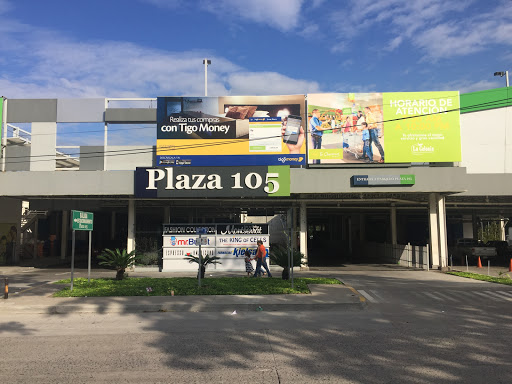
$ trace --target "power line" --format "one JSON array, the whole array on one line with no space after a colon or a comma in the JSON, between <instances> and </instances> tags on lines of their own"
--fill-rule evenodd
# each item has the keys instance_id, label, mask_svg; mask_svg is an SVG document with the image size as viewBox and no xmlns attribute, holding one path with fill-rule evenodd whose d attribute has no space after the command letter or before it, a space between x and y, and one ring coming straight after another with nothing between
<instances>
[{"instance_id":1,"label":"power line","mask_svg":"<svg viewBox=\"0 0 512 384\"><path fill-rule=\"evenodd\" d=\"M83 154L83 158L111 157L118 156L150 153L156 150L169 149L181 150L203 148L222 145L237 144L244 142L270 139L283 137L280 135L275 136L269 136L256 139L227 139L224 141L216 141L212 143L191 144L183 145L162 146L153 148L154 146L148 149L127 149L107 151L88 152ZM479 107L494 106L498 103L510 100L509 98L499 100L471 105L472 106L461 107L449 110L432 113L393 119L378 121L374 123L380 124L417 118L460 111ZM27 161L27 156L16 156L10 157L4 162L8 164L49 161L66 160L66 157L56 159L56 154L50 154L46 155L41 155L29 156ZM51 157L51 159L47 159L31 160L40 157ZM344 128L350 128L357 127L359 124L353 124ZM18 158L26 160L18 161L10 161L10 159L18 159ZM323 132L333 131L333 129L325 129ZM99 154L96 156L88 156L91 154ZM181 139L169 139L178 141ZM19 146L24 144L15 144ZM72 160L72 158L67 159Z\"/></svg>"},{"instance_id":2,"label":"power line","mask_svg":"<svg viewBox=\"0 0 512 384\"><path fill-rule=\"evenodd\" d=\"M502 103L512 100L512 99L507 97L507 98L492 101L473 105L469 106L456 108L454 109L436 113L431 113L434 114L450 112L470 110L474 108L481 107L496 107L503 106ZM109 128L106 132L122 132L130 130L151 129L155 129L156 122L154 123L143 123L136 127L124 128L117 129L113 128ZM99 130L90 130L82 133L104 133L104 129ZM33 136L40 136L53 135L53 133L43 133L33 134L29 133ZM77 132L62 132L58 135L72 135L77 134ZM403 119L411 118L422 117L430 115L431 114L422 114L424 115L413 116L407 117ZM388 122L388 120L384 120L376 123L383 123ZM92 124L90 123L69 123L72 124ZM440 97L438 98L428 98L431 99L440 99L445 97ZM104 122L100 122L97 124L104 124ZM153 125L148 127L143 125ZM390 121L394 121L397 119L389 120ZM7 124L12 125L11 122ZM337 107L332 109L338 109ZM137 125L135 124L129 124L132 125Z\"/></svg>"}]
</instances>

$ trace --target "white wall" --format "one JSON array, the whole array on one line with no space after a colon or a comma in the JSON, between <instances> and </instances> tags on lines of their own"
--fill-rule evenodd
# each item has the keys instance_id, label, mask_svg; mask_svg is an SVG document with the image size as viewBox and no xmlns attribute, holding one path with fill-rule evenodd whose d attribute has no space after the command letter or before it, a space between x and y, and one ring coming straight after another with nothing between
<instances>
[{"instance_id":1,"label":"white wall","mask_svg":"<svg viewBox=\"0 0 512 384\"><path fill-rule=\"evenodd\" d=\"M462 157L461 167L467 167L467 173L512 173L512 107L501 108L463 114L461 116L461 135Z\"/></svg>"},{"instance_id":2,"label":"white wall","mask_svg":"<svg viewBox=\"0 0 512 384\"><path fill-rule=\"evenodd\" d=\"M33 122L31 126L31 154L30 171L54 171L56 167L55 154L56 156L56 144L57 124L52 122Z\"/></svg>"}]
</instances>

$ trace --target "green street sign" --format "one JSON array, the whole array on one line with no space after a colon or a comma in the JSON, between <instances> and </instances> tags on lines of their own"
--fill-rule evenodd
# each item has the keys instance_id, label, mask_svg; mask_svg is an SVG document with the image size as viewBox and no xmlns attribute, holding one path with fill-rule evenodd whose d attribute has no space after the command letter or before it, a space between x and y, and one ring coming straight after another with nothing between
<instances>
[{"instance_id":1,"label":"green street sign","mask_svg":"<svg viewBox=\"0 0 512 384\"><path fill-rule=\"evenodd\" d=\"M79 230L92 231L93 229L93 217L94 217L93 213L73 210L72 213L72 222L71 222L73 231L74 230Z\"/></svg>"}]
</instances>

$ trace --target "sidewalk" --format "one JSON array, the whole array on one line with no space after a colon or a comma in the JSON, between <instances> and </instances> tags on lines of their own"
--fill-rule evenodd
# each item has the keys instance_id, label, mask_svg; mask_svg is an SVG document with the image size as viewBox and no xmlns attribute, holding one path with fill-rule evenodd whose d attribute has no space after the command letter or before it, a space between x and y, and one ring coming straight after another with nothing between
<instances>
[{"instance_id":1,"label":"sidewalk","mask_svg":"<svg viewBox=\"0 0 512 384\"><path fill-rule=\"evenodd\" d=\"M0 299L0 314L31 313L57 314L80 313L130 313L153 312L218 312L269 311L333 311L361 309L366 305L365 299L352 288L344 285L310 285L311 294L282 295L220 295L198 296L171 296L149 297L145 296L115 297L54 298L50 296L61 287L52 284L47 279L20 290L16 293L9 293L9 299ZM189 275L191 273L166 273L142 271L129 273L133 277L169 277ZM113 277L113 271L93 271L90 277ZM75 277L87 277L87 270L80 270L75 273ZM233 274L227 273L215 273L215 276L228 276ZM303 272L296 272L295 277L303 276ZM313 272L312 275L326 275L319 272ZM21 273L23 267L18 267ZM0 284L3 289L3 280Z\"/></svg>"}]
</instances>

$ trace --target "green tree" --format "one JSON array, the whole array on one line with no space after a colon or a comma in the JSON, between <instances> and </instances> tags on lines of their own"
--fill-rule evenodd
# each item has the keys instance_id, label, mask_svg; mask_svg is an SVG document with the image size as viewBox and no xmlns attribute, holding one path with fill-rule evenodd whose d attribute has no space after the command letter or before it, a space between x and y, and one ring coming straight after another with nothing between
<instances>
[{"instance_id":1,"label":"green tree","mask_svg":"<svg viewBox=\"0 0 512 384\"><path fill-rule=\"evenodd\" d=\"M121 250L118 248L114 250L109 249L105 249L97 258L101 260L98 265L102 265L114 268L117 271L116 276L116 280L120 280L124 279L125 275L125 270L133 265L135 260L135 250L128 253L126 249Z\"/></svg>"},{"instance_id":2,"label":"green tree","mask_svg":"<svg viewBox=\"0 0 512 384\"><path fill-rule=\"evenodd\" d=\"M485 243L489 241L496 240L501 240L501 227L500 222L494 221L490 222L489 222L478 230L478 239Z\"/></svg>"},{"instance_id":3,"label":"green tree","mask_svg":"<svg viewBox=\"0 0 512 384\"><path fill-rule=\"evenodd\" d=\"M201 272L201 278L204 278L206 266L209 264L223 264L219 261L221 257L215 256L211 256L207 255L202 257ZM188 254L187 255L184 259L189 261L189 263L197 263L199 266L199 257Z\"/></svg>"},{"instance_id":4,"label":"green tree","mask_svg":"<svg viewBox=\"0 0 512 384\"><path fill-rule=\"evenodd\" d=\"M289 264L288 260L289 256L289 250L290 248L286 246L277 245L272 247L269 253L269 257L272 264L276 264L283 268L282 278L285 280L289 280L289 270L288 266ZM298 249L294 249L292 255L293 267L300 266L303 255Z\"/></svg>"}]
</instances>

